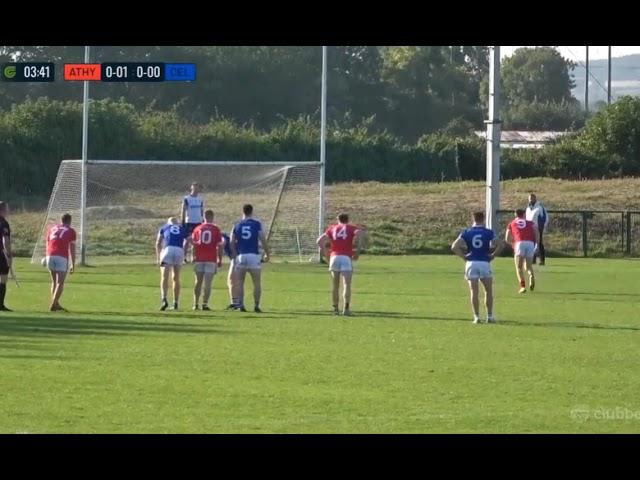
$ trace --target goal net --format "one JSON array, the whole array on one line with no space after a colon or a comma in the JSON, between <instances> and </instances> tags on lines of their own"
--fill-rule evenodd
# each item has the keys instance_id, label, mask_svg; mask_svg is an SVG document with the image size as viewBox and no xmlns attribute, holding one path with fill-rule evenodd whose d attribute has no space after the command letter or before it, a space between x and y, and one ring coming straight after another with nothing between
<instances>
[{"instance_id":1,"label":"goal net","mask_svg":"<svg viewBox=\"0 0 640 480\"><path fill-rule=\"evenodd\" d=\"M320 162L280 163L156 161L121 161L95 160L87 162L84 226L84 239L81 234L82 192L82 160L66 160L61 163L50 200L42 230L33 252L32 263L40 262L44 255L44 234L50 225L57 222L63 213L71 213L78 236L78 260L83 244L87 263L94 263L102 259L119 262L138 261L155 254L155 240L158 229L171 216L179 217L183 198L194 180L201 185L205 209L212 209L215 214L215 221L226 234L242 214L242 205L248 203L254 205L254 217L262 221L274 258L292 261L308 261L319 257L315 243L319 229L321 183L320 178L321 166Z\"/></svg>"}]
</instances>

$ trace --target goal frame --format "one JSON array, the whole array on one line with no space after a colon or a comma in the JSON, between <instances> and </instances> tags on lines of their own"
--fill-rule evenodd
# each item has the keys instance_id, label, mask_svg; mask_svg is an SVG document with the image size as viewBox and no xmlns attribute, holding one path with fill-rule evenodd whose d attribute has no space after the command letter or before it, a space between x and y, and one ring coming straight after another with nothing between
<instances>
[{"instance_id":1,"label":"goal frame","mask_svg":"<svg viewBox=\"0 0 640 480\"><path fill-rule=\"evenodd\" d=\"M86 217L87 179L87 165L137 165L141 166L152 165L217 166L269 166L288 167L292 168L298 166L320 166L318 225L318 236L322 234L324 230L325 186L325 163L320 161L281 162L275 161L217 161L179 160L129 160L89 159L85 160L79 159L68 159L61 162L67 164L76 163L81 164L81 168L80 217L81 232L79 245L80 259L80 265L86 265L86 248L87 244L85 239ZM47 212L51 210L54 197L53 193L59 180L57 176L47 207ZM283 193L281 187L274 211L275 216ZM282 181L282 187L288 175L288 169ZM46 218L45 218L41 232L46 228Z\"/></svg>"}]
</instances>

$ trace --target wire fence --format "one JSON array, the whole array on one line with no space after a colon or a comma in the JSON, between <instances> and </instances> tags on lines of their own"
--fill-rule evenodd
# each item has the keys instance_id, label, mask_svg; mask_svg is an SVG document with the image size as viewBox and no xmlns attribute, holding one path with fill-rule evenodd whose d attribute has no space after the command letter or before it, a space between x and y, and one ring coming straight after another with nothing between
<instances>
[{"instance_id":1,"label":"wire fence","mask_svg":"<svg viewBox=\"0 0 640 480\"><path fill-rule=\"evenodd\" d=\"M549 221L543 232L543 240L547 254L551 256L614 257L629 257L640 256L640 211L634 210L547 210L549 214ZM499 210L498 215L500 231L504 231L508 223L513 217L513 210Z\"/></svg>"}]
</instances>

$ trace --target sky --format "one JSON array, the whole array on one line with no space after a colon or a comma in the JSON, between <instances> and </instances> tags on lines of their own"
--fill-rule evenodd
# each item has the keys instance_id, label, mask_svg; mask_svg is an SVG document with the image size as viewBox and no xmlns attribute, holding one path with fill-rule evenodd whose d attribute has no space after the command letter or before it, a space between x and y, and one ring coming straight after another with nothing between
<instances>
[{"instance_id":1,"label":"sky","mask_svg":"<svg viewBox=\"0 0 640 480\"><path fill-rule=\"evenodd\" d=\"M574 61L585 61L586 47L584 46L559 46L558 49L564 57ZM612 57L618 57L633 54L640 53L640 46L612 46ZM602 59L606 59L608 54L608 46L590 46L589 52L590 60ZM509 56L518 48L523 48L520 46L501 46L501 57Z\"/></svg>"}]
</instances>

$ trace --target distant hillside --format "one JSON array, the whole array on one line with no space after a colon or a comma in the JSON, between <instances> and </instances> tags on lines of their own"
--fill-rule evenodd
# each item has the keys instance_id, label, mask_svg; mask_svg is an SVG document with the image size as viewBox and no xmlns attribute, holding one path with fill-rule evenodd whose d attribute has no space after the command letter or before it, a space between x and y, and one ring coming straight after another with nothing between
<instances>
[{"instance_id":1,"label":"distant hillside","mask_svg":"<svg viewBox=\"0 0 640 480\"><path fill-rule=\"evenodd\" d=\"M614 100L617 96L627 95L640 95L640 53L627 56L612 58L612 96ZM606 102L607 98L607 59L590 60L589 106L594 106L599 102ZM575 97L582 102L584 102L585 90L585 68L581 65L577 65L573 71L574 78L576 86L572 92Z\"/></svg>"}]
</instances>

